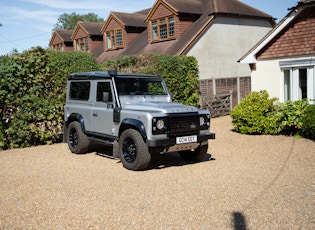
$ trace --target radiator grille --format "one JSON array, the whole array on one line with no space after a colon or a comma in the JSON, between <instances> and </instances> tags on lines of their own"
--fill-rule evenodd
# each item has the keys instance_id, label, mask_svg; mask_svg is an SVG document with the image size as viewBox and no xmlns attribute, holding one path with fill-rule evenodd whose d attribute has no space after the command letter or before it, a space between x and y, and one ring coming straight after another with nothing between
<instances>
[{"instance_id":1,"label":"radiator grille","mask_svg":"<svg viewBox=\"0 0 315 230\"><path fill-rule=\"evenodd\" d=\"M199 132L199 124L200 122L198 113L193 113L188 115L186 114L181 114L171 115L169 119L169 128L170 126L169 132L169 136L189 135L198 134Z\"/></svg>"}]
</instances>

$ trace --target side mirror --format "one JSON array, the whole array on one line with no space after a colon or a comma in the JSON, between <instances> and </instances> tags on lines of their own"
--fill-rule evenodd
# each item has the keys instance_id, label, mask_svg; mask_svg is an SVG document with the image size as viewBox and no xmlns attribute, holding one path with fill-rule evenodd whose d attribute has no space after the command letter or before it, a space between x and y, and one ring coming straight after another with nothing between
<instances>
[{"instance_id":1,"label":"side mirror","mask_svg":"<svg viewBox=\"0 0 315 230\"><path fill-rule=\"evenodd\" d=\"M102 97L102 101L104 102L108 102L109 100L109 93L107 92L103 92Z\"/></svg>"}]
</instances>

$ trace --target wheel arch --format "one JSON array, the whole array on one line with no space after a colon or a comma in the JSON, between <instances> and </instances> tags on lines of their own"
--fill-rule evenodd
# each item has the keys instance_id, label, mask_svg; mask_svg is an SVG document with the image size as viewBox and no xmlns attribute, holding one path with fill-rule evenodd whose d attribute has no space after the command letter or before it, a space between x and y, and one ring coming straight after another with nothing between
<instances>
[{"instance_id":1,"label":"wheel arch","mask_svg":"<svg viewBox=\"0 0 315 230\"><path fill-rule=\"evenodd\" d=\"M68 127L70 123L74 121L78 121L80 124L83 132L85 133L86 129L85 131L84 119L82 115L77 113L72 113L68 118L66 123L65 126Z\"/></svg>"},{"instance_id":2,"label":"wheel arch","mask_svg":"<svg viewBox=\"0 0 315 230\"><path fill-rule=\"evenodd\" d=\"M119 133L119 137L122 133L122 132L130 128L137 130L141 135L146 142L147 136L144 124L140 121L136 119L134 119L128 118L123 120L120 126Z\"/></svg>"}]
</instances>

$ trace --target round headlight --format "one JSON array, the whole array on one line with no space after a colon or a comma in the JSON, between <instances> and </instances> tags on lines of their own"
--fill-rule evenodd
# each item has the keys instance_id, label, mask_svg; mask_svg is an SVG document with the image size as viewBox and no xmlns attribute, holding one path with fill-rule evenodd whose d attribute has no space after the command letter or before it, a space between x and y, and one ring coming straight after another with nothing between
<instances>
[{"instance_id":1,"label":"round headlight","mask_svg":"<svg viewBox=\"0 0 315 230\"><path fill-rule=\"evenodd\" d=\"M205 119L202 115L200 118L200 126L203 126L205 123Z\"/></svg>"},{"instance_id":2,"label":"round headlight","mask_svg":"<svg viewBox=\"0 0 315 230\"><path fill-rule=\"evenodd\" d=\"M160 130L162 130L164 128L164 124L165 125L163 120L161 119L162 120L158 120L156 124L156 127Z\"/></svg>"}]
</instances>

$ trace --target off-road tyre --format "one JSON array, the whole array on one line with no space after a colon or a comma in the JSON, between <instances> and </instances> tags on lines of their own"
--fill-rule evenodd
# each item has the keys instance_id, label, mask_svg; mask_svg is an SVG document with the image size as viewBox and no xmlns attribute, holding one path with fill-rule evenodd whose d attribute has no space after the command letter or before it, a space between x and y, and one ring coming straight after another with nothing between
<instances>
[{"instance_id":1,"label":"off-road tyre","mask_svg":"<svg viewBox=\"0 0 315 230\"><path fill-rule=\"evenodd\" d=\"M67 132L67 140L70 151L77 154L83 154L88 152L89 144L89 140L82 130L80 123L76 121L74 121L69 124Z\"/></svg>"},{"instance_id":2,"label":"off-road tyre","mask_svg":"<svg viewBox=\"0 0 315 230\"><path fill-rule=\"evenodd\" d=\"M141 135L137 130L131 129L126 129L121 135L119 139L119 147L120 159L124 167L130 170L136 171L145 169L147 168L149 164L151 159L151 155L148 150L148 148Z\"/></svg>"},{"instance_id":3,"label":"off-road tyre","mask_svg":"<svg viewBox=\"0 0 315 230\"><path fill-rule=\"evenodd\" d=\"M205 157L207 153L208 147L208 145L201 145L203 146L199 146L197 149L193 150L181 151L179 153L181 157L185 160L192 161L202 161Z\"/></svg>"}]
</instances>

